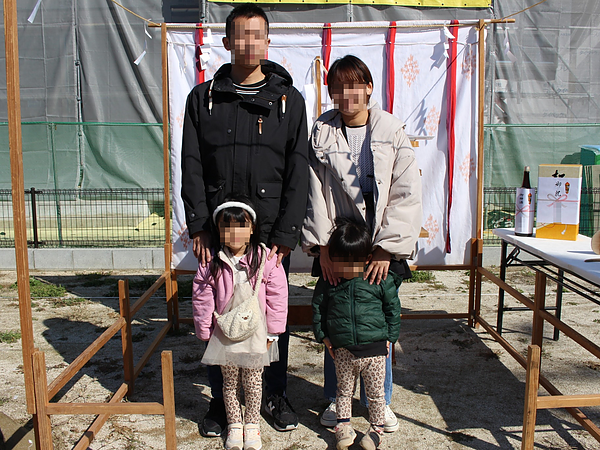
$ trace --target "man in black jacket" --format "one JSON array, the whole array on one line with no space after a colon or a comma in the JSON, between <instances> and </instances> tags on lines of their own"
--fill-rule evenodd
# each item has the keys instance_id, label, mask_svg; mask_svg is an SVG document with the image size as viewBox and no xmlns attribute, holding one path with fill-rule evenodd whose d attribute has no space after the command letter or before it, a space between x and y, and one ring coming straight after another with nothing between
<instances>
[{"instance_id":1,"label":"man in black jacket","mask_svg":"<svg viewBox=\"0 0 600 450\"><path fill-rule=\"evenodd\" d=\"M195 87L188 96L183 131L182 162L182 193L188 231L193 240L193 251L203 266L210 261L210 224L212 212L230 194L245 194L255 203L261 226L261 240L271 247L269 259L276 257L289 270L289 254L298 241L306 209L308 182L307 154L308 136L304 99L292 85L292 78L283 67L264 58L268 47L268 20L263 10L254 4L244 4L235 8L226 19L226 36L223 40L224 47L231 52L232 63L223 65L211 80ZM266 411L272 415L275 428L281 432L297 428L298 420L286 396L289 331L278 339L280 360L265 369L266 391ZM208 373L213 399L199 430L205 436L219 436L227 425L222 397L222 378L219 366L208 366Z\"/></svg>"}]
</instances>

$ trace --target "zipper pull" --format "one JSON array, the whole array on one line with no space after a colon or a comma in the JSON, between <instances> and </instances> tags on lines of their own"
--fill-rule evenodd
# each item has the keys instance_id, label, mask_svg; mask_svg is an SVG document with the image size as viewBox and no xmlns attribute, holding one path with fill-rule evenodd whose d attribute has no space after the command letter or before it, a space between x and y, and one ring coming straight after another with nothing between
<instances>
[{"instance_id":1,"label":"zipper pull","mask_svg":"<svg viewBox=\"0 0 600 450\"><path fill-rule=\"evenodd\" d=\"M286 103L287 97L284 93L281 98L282 102L282 114L285 114L286 110Z\"/></svg>"},{"instance_id":2,"label":"zipper pull","mask_svg":"<svg viewBox=\"0 0 600 450\"><path fill-rule=\"evenodd\" d=\"M263 121L262 117L259 117L257 123L258 121L258 128L259 134L263 135L262 134L262 125Z\"/></svg>"}]
</instances>

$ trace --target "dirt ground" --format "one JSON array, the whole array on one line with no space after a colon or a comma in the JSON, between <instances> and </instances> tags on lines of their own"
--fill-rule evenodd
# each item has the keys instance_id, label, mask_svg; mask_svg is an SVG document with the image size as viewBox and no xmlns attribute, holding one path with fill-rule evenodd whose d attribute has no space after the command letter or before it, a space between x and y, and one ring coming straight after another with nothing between
<instances>
[{"instance_id":1,"label":"dirt ground","mask_svg":"<svg viewBox=\"0 0 600 450\"><path fill-rule=\"evenodd\" d=\"M400 431L386 435L382 449L520 449L525 370L482 330L469 328L464 320L437 320L403 320L399 342L395 348L393 409L400 421ZM137 298L156 278L156 274L148 273L31 273L40 282L31 295L40 294L32 300L35 345L45 352L49 382L118 317L117 282L118 278L129 278L132 299ZM333 433L319 424L319 415L327 405L322 395L322 369L323 347L315 342L310 327L293 327L290 346L288 395L299 416L300 425L297 430L285 433L276 432L265 418L262 423L263 448L282 450L335 448ZM198 424L208 408L209 394L205 370L200 363L203 347L189 326L183 325L179 333L167 335L159 350L173 350L178 449L223 449L222 438L205 439L199 435ZM25 427L32 427L26 411L20 340L14 334L20 329L14 272L0 272L0 411ZM552 340L552 328L546 323L543 356L543 372L564 394L600 394L600 361L564 336L557 341ZM403 312L466 312L469 274L462 272L434 272L432 277L422 276L422 282L405 283L400 289ZM105 402L123 381L120 338L117 334L53 400L67 402ZM161 416L130 415L111 417L90 447L94 450L164 449L164 424ZM600 445L564 410L539 411L535 439L537 449L600 449ZM600 307L567 291L563 301L563 320L595 342L600 342ZM135 360L141 356L165 320L164 291L147 304L136 317L133 329ZM92 416L52 416L55 449L70 449L92 420ZM161 402L160 355L156 352L137 380L135 393L128 401ZM530 339L531 312L505 313L504 336L524 354ZM314 280L305 274L291 274L290 303L309 303ZM496 323L497 288L489 282L484 284L482 312L490 323ZM527 295L533 293L533 274L523 268L509 272L509 280ZM191 316L190 277L180 278L182 318ZM355 401L353 422L360 438L368 426L366 410ZM585 412L598 424L600 417L600 408L584 408ZM63 286L65 292L48 287L48 283ZM549 297L555 292L555 286L548 286Z\"/></svg>"}]
</instances>

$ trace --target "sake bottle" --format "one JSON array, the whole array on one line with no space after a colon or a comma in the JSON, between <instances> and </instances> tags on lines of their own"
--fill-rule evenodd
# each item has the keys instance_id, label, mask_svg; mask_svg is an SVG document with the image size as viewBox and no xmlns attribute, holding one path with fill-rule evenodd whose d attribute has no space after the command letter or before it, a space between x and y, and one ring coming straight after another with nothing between
<instances>
[{"instance_id":1,"label":"sake bottle","mask_svg":"<svg viewBox=\"0 0 600 450\"><path fill-rule=\"evenodd\" d=\"M533 236L533 227L535 208L535 190L531 188L530 177L530 167L526 165L524 172L522 186L516 189L515 218L515 235L522 236Z\"/></svg>"}]
</instances>

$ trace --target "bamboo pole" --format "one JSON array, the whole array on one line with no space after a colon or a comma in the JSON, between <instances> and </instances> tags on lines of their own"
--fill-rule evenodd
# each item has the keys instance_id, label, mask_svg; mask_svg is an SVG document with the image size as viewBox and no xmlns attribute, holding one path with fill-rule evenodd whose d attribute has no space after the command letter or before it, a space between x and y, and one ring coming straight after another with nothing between
<instances>
[{"instance_id":1,"label":"bamboo pole","mask_svg":"<svg viewBox=\"0 0 600 450\"><path fill-rule=\"evenodd\" d=\"M164 188L164 203L165 225L165 271L170 270L171 262L171 226L170 203L170 155L169 114L168 75L168 60L167 25L163 23L161 26L161 48L162 70L162 92L163 124L162 128L163 132L163 166Z\"/></svg>"},{"instance_id":2,"label":"bamboo pole","mask_svg":"<svg viewBox=\"0 0 600 450\"><path fill-rule=\"evenodd\" d=\"M320 117L322 110L322 89L321 84L322 86L321 75L321 59L318 55L315 59L315 85L317 90L316 95L316 118Z\"/></svg>"},{"instance_id":3,"label":"bamboo pole","mask_svg":"<svg viewBox=\"0 0 600 450\"><path fill-rule=\"evenodd\" d=\"M17 12L16 0L4 0L4 20L7 96L7 109L8 115L13 217L17 278L23 361L23 367L25 383L27 410L28 414L35 414L33 366L32 357L34 346L29 279L25 207L25 193L23 167L20 92L18 39Z\"/></svg>"}]
</instances>

